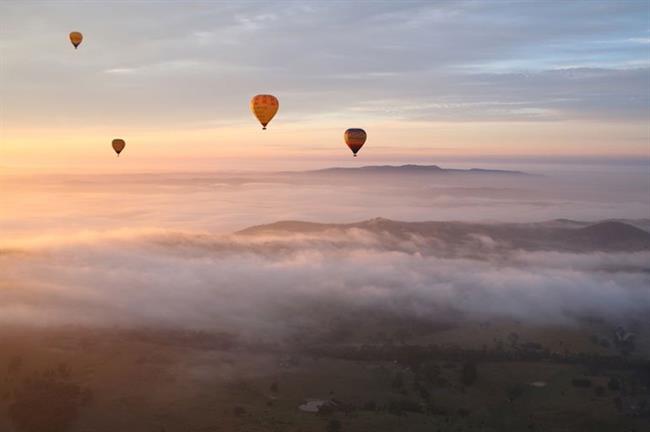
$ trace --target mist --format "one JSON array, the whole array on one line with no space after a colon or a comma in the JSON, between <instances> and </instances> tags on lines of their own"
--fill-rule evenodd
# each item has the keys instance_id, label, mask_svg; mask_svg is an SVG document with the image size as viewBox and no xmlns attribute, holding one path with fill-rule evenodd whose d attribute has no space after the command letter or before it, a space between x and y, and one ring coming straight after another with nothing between
<instances>
[{"instance_id":1,"label":"mist","mask_svg":"<svg viewBox=\"0 0 650 432\"><path fill-rule=\"evenodd\" d=\"M51 325L59 324L138 325L206 329L265 336L283 336L286 331L317 330L331 321L374 311L392 317L437 321L447 321L458 318L480 320L505 317L543 324L569 323L577 317L591 315L620 320L624 317L641 316L650 310L648 261L650 252L576 254L556 252L513 252L497 259L488 255L482 259L450 258L423 255L417 251L418 237L396 250L383 247L387 239L360 231L351 238L339 238L326 234L320 238L240 239L231 237L205 238L176 233L63 242L43 249L6 253L2 257L3 272L0 320L4 323Z\"/></svg>"},{"instance_id":2,"label":"mist","mask_svg":"<svg viewBox=\"0 0 650 432\"><path fill-rule=\"evenodd\" d=\"M159 326L224 331L250 338L286 339L297 334L325 332L334 321L356 321L354 317L377 316L388 320L405 318L434 323L507 318L538 325L570 324L587 315L622 323L650 311L649 250L556 250L551 246L526 251L509 239L497 239L469 223L461 227L462 238L439 234L397 236L387 231L337 227L317 232L233 233L251 225L289 219L326 222L354 222L379 216L400 220L454 220L498 226L505 222L534 223L560 218L593 221L618 218L647 230L648 203L644 195L643 175L625 172L523 175L502 173L417 175L403 174L383 178L347 173L312 172L308 173L145 175L121 178L118 187L113 176L48 177L21 183L16 178L6 179L10 212L1 218L5 239L0 259L0 320L3 324L123 326Z\"/></svg>"},{"instance_id":3,"label":"mist","mask_svg":"<svg viewBox=\"0 0 650 432\"><path fill-rule=\"evenodd\" d=\"M253 225L283 220L298 220L345 223L379 217L405 221L441 220L513 222L535 222L560 218L593 221L613 218L640 219L650 216L650 203L647 196L649 164L599 166L580 164L571 165L497 164L484 165L474 162L441 166L445 168L489 167L510 170L521 170L531 175L475 174L392 175L387 177L347 173L297 172L274 173L228 172L44 176L0 176L0 185L3 195L3 211L0 216L3 241L30 241L43 236L89 234L110 230L147 230L166 229L226 234Z\"/></svg>"}]
</instances>

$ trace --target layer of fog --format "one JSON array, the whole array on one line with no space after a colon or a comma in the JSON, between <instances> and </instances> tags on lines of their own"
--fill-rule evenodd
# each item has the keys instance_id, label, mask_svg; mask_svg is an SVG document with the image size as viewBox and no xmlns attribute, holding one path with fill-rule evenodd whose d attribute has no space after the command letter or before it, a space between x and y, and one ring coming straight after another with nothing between
<instances>
[{"instance_id":1,"label":"layer of fog","mask_svg":"<svg viewBox=\"0 0 650 432\"><path fill-rule=\"evenodd\" d=\"M418 253L417 245L424 242L416 238L401 247L384 247L387 239L360 229L351 234L325 233L319 236L260 237L199 235L179 232L140 234L126 231L52 241L0 253L0 322L4 324L134 326L158 326L226 331L253 337L285 337L304 332L319 331L338 321L353 321L358 317L381 317L385 319L407 319L435 323L470 319L513 318L533 324L571 324L581 317L592 316L618 322L650 313L649 273L650 252L581 254L513 251L495 257L488 253L476 260Z\"/></svg>"},{"instance_id":2,"label":"layer of fog","mask_svg":"<svg viewBox=\"0 0 650 432\"><path fill-rule=\"evenodd\" d=\"M16 239L24 240L50 235L76 235L85 231L158 228L186 231L202 230L212 233L226 233L253 225L288 219L324 222L348 222L379 217L406 221L425 220L498 221L530 222L562 218L592 221L614 218L647 218L650 214L648 165L640 167L616 166L612 169L593 172L580 167L561 166L562 171L535 171L531 166L525 166L539 176L469 175L396 176L364 178L344 175L324 176L285 174L232 174L227 173L44 177L0 177L3 210L0 214L0 225L5 241ZM507 165L508 169L523 169Z\"/></svg>"},{"instance_id":3,"label":"layer of fog","mask_svg":"<svg viewBox=\"0 0 650 432\"><path fill-rule=\"evenodd\" d=\"M472 251L488 251L480 256L423 252L416 237L404 243L366 232L273 238L232 236L228 234L251 225L290 219L324 222L352 222L380 216L396 220L537 221L561 218L596 221L611 218L648 218L647 172L621 167L609 172L547 173L533 176L483 175L390 176L369 178L294 174L212 174L2 178L3 210L0 214L0 323L29 324L158 325L213 329L251 335L284 336L356 317L380 316L435 321L464 318L483 319L502 316L537 323L573 323L577 316L592 315L617 320L641 315L650 309L648 252L579 254L501 250L490 253L490 239L477 236Z\"/></svg>"}]
</instances>

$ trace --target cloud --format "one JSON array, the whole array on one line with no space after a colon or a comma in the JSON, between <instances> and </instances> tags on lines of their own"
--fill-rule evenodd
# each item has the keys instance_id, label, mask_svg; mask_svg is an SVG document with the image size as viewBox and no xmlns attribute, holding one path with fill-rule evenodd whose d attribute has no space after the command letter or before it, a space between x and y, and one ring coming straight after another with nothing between
<instances>
[{"instance_id":1,"label":"cloud","mask_svg":"<svg viewBox=\"0 0 650 432\"><path fill-rule=\"evenodd\" d=\"M105 72L109 74L129 74L134 73L138 70L135 68L110 68L112 69L107 69Z\"/></svg>"},{"instance_id":2,"label":"cloud","mask_svg":"<svg viewBox=\"0 0 650 432\"><path fill-rule=\"evenodd\" d=\"M394 319L415 319L434 323L507 317L542 325L572 322L585 314L620 321L650 312L650 275L646 270L650 252L580 254L512 251L505 255L486 254L478 260L420 253L424 240L415 237L400 241L361 230L345 234L332 232L306 236L254 237L199 235L180 232L96 236L91 240L68 239L22 250L21 254L0 255L0 264L4 270L0 278L0 322L42 325L70 324L112 326L167 326L228 331L248 337L284 338L306 331L322 331L333 321L371 315ZM490 249L494 246L488 237L476 237Z\"/></svg>"},{"instance_id":3,"label":"cloud","mask_svg":"<svg viewBox=\"0 0 650 432\"><path fill-rule=\"evenodd\" d=\"M232 109L258 90L285 94L286 106L299 119L310 113L316 119L330 113L341 115L357 112L381 99L391 101L390 113L372 112L373 116L423 121L445 120L460 121L558 121L570 119L646 120L650 107L646 39L646 11L642 2L505 2L421 2L364 4L351 2L301 4L293 2L201 3L107 3L31 5L13 1L2 5L3 65L0 93L4 100L21 101L32 96L23 90L39 83L38 103L10 103L4 115L8 122L35 116L34 105L43 111L43 122L59 108L61 82L73 75L84 84L68 88L65 94L70 106L84 106L84 111L69 114L76 122L102 119L106 112L123 112L124 95L105 82L106 74L128 78L145 75L148 81L130 89L132 112L125 113L121 123L128 123L137 112L138 125L163 122L176 126L199 120L207 121L217 116L234 121L249 113ZM70 62L60 47L62 29L83 26L88 34L80 52L84 63ZM96 108L84 103L91 88L102 104ZM413 111L409 107L433 104L434 108ZM602 41L629 41L623 46ZM181 106L185 109L168 111L169 106ZM509 110L508 104L524 105Z\"/></svg>"},{"instance_id":4,"label":"cloud","mask_svg":"<svg viewBox=\"0 0 650 432\"><path fill-rule=\"evenodd\" d=\"M650 44L650 38L646 37L637 37L635 38L630 38L626 40L629 42L641 44Z\"/></svg>"},{"instance_id":5,"label":"cloud","mask_svg":"<svg viewBox=\"0 0 650 432\"><path fill-rule=\"evenodd\" d=\"M165 73L177 73L181 71L194 70L205 66L205 63L199 61L188 59L180 59L178 60L161 62L133 67L113 68L105 70L105 73L112 74L136 74L134 73L142 74Z\"/></svg>"},{"instance_id":6,"label":"cloud","mask_svg":"<svg viewBox=\"0 0 650 432\"><path fill-rule=\"evenodd\" d=\"M472 224L484 220L531 222L562 217L593 220L609 217L643 217L648 214L647 166L621 165L612 172L576 173L573 166L567 167L571 175L533 176L440 174L424 176L351 177L296 174L179 174L2 178L7 212L0 215L4 238L0 250L0 324L128 326L160 326L228 331L252 338L286 338L300 333L325 331L339 321L367 326L369 320L415 320L434 323L507 317L541 325L574 322L578 316L592 315L618 322L650 313L649 273L650 252L570 253L546 249L563 246L542 231L543 245L532 252L531 237L511 234L498 224L488 230ZM378 215L399 220L464 220L472 223L433 226L426 236L383 227L380 220L369 223L373 230L356 227L344 230L330 226L328 230L248 235L223 234L255 224L290 219L332 222L362 221ZM129 188L115 188L116 180ZM647 229L648 220L637 222ZM547 226L572 222L556 221Z\"/></svg>"}]
</instances>

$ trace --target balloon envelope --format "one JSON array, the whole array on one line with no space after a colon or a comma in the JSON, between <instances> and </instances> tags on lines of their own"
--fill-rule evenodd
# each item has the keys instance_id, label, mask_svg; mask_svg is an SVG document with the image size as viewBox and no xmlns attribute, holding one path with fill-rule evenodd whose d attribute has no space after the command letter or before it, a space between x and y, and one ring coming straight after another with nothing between
<instances>
[{"instance_id":1,"label":"balloon envelope","mask_svg":"<svg viewBox=\"0 0 650 432\"><path fill-rule=\"evenodd\" d=\"M357 153L365 143L367 136L366 132L363 129L355 128L345 130L344 137L346 143L353 153L355 157Z\"/></svg>"},{"instance_id":2,"label":"balloon envelope","mask_svg":"<svg viewBox=\"0 0 650 432\"><path fill-rule=\"evenodd\" d=\"M75 48L76 49L81 43L83 39L83 37L82 33L74 31L69 34L69 37L71 42Z\"/></svg>"},{"instance_id":3,"label":"balloon envelope","mask_svg":"<svg viewBox=\"0 0 650 432\"><path fill-rule=\"evenodd\" d=\"M265 130L266 126L276 114L279 108L279 101L274 95L261 94L253 97L250 102L250 108L252 112L260 122Z\"/></svg>"},{"instance_id":4,"label":"balloon envelope","mask_svg":"<svg viewBox=\"0 0 650 432\"><path fill-rule=\"evenodd\" d=\"M125 141L122 139L113 139L112 142L112 147L117 154L118 156L125 147Z\"/></svg>"}]
</instances>

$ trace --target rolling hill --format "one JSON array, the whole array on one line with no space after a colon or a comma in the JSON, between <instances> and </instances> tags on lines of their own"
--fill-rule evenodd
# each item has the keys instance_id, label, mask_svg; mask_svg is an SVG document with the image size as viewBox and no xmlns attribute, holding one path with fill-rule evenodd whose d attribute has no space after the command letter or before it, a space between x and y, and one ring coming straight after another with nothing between
<instances>
[{"instance_id":1,"label":"rolling hill","mask_svg":"<svg viewBox=\"0 0 650 432\"><path fill-rule=\"evenodd\" d=\"M380 218L346 224L329 224L298 221L282 221L270 224L251 227L238 232L237 235L264 235L309 234L313 235L344 234L360 230L385 237L386 242L394 241L398 242L416 238L422 240L423 250L428 245L432 247L444 245L447 251L465 249L471 245L475 250L496 249L549 250L578 252L609 251L613 252L650 250L650 233L631 224L618 221L605 221L596 223L551 221L538 223L502 223L496 224L453 222L403 222Z\"/></svg>"}]
</instances>

